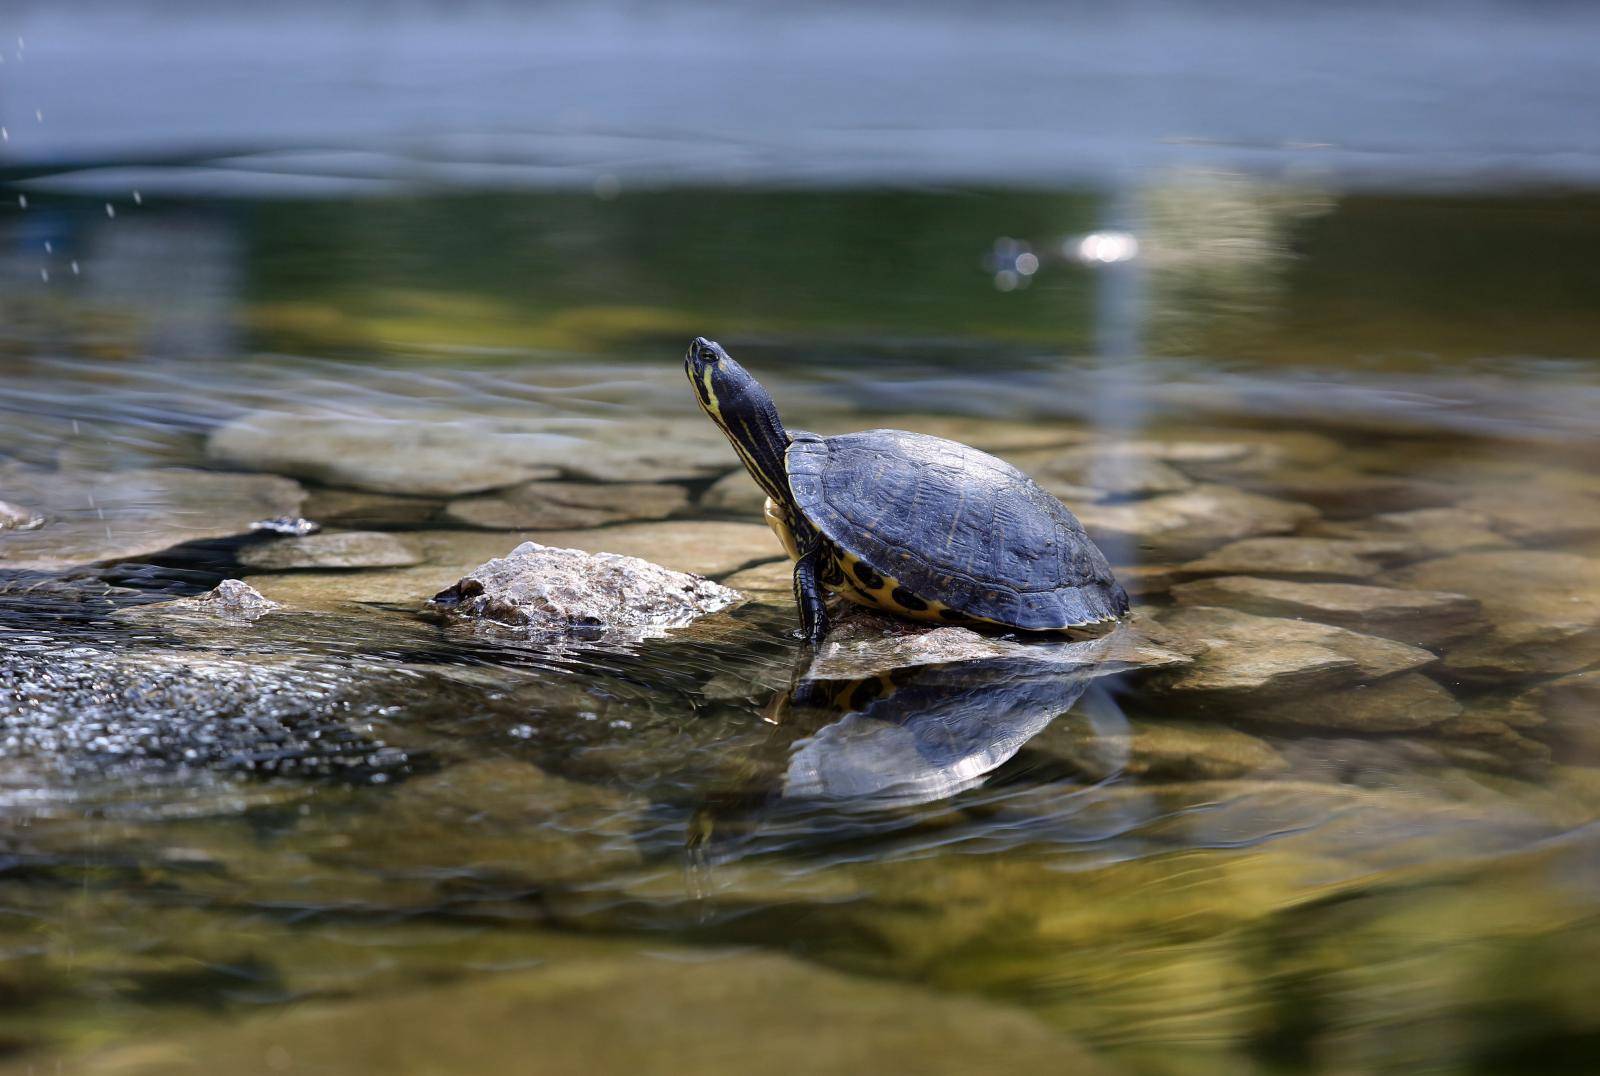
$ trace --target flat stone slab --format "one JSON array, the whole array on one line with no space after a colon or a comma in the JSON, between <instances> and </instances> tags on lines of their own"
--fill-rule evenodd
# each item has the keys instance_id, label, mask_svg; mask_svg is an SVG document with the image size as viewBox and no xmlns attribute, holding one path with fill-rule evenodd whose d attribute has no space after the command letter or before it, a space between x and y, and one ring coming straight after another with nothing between
<instances>
[{"instance_id":1,"label":"flat stone slab","mask_svg":"<svg viewBox=\"0 0 1600 1076\"><path fill-rule=\"evenodd\" d=\"M1318 516L1316 510L1309 506L1248 493L1223 485L1202 485L1184 492L1163 495L1129 503L1085 504L1074 508L1091 537L1111 550L1145 549L1172 556L1196 556L1219 545L1247 537L1289 533Z\"/></svg>"},{"instance_id":2,"label":"flat stone slab","mask_svg":"<svg viewBox=\"0 0 1600 1076\"><path fill-rule=\"evenodd\" d=\"M305 493L298 483L282 477L170 468L88 472L47 471L13 464L0 466L0 493L30 505L45 521L27 530L0 529L0 569L60 570L80 566L134 560L186 543L250 533L253 522L273 517L299 515Z\"/></svg>"},{"instance_id":3,"label":"flat stone slab","mask_svg":"<svg viewBox=\"0 0 1600 1076\"><path fill-rule=\"evenodd\" d=\"M1573 674L1537 685L1514 698L1504 712L1509 724L1516 726L1539 726L1537 735L1551 745L1556 761L1583 766L1600 765L1600 669Z\"/></svg>"},{"instance_id":4,"label":"flat stone slab","mask_svg":"<svg viewBox=\"0 0 1600 1076\"><path fill-rule=\"evenodd\" d=\"M1108 497L1140 497L1185 491L1196 484L1178 469L1151 453L1136 451L1133 447L1113 443L1105 445L1084 445L1053 452L1037 452L1013 455L1010 460L1048 489L1060 489L1070 498L1075 491L1088 491L1090 496L1079 495L1079 499L1098 500Z\"/></svg>"},{"instance_id":5,"label":"flat stone slab","mask_svg":"<svg viewBox=\"0 0 1600 1076\"><path fill-rule=\"evenodd\" d=\"M1351 519L1369 516L1376 512L1405 510L1449 505L1459 497L1459 489L1443 483L1364 472L1347 466L1335 464L1308 468L1292 467L1248 477L1240 483L1252 491L1289 500L1311 504L1331 519Z\"/></svg>"},{"instance_id":6,"label":"flat stone slab","mask_svg":"<svg viewBox=\"0 0 1600 1076\"><path fill-rule=\"evenodd\" d=\"M302 569L342 569L406 567L418 564L423 559L420 551L401 536L382 532L343 531L320 533L304 537L279 539L245 547L238 554L239 563L249 568L267 571L281 571Z\"/></svg>"},{"instance_id":7,"label":"flat stone slab","mask_svg":"<svg viewBox=\"0 0 1600 1076\"><path fill-rule=\"evenodd\" d=\"M1460 594L1337 583L1304 583L1247 576L1224 576L1180 584L1171 589L1172 596L1182 605L1223 606L1258 615L1307 619L1427 647L1469 634L1482 627L1478 600Z\"/></svg>"},{"instance_id":8,"label":"flat stone slab","mask_svg":"<svg viewBox=\"0 0 1600 1076\"><path fill-rule=\"evenodd\" d=\"M273 411L249 413L214 431L206 444L208 457L230 465L309 479L319 483L382 493L443 496L475 493L564 476L592 481L654 481L702 477L725 472L735 458L724 437L707 421L687 415L680 419L627 421L566 415L520 417L467 414L443 420L435 409L393 408L359 415Z\"/></svg>"},{"instance_id":9,"label":"flat stone slab","mask_svg":"<svg viewBox=\"0 0 1600 1076\"><path fill-rule=\"evenodd\" d=\"M1100 674L1183 665L1189 660L1184 654L1151 642L1135 624L1125 623L1096 638L1076 639L1042 634L1033 638L1004 638L954 626L928 626L851 609L841 615L813 659L806 677L817 680L848 680L911 667L1004 658L1051 664L1066 669L1088 669Z\"/></svg>"},{"instance_id":10,"label":"flat stone slab","mask_svg":"<svg viewBox=\"0 0 1600 1076\"><path fill-rule=\"evenodd\" d=\"M1478 600L1491 627L1484 633L1451 646L1443 656L1443 667L1454 675L1481 680L1562 675L1600 664L1600 560L1569 553L1537 551L1473 552L1428 561L1393 572L1387 580L1400 587L1461 593Z\"/></svg>"},{"instance_id":11,"label":"flat stone slab","mask_svg":"<svg viewBox=\"0 0 1600 1076\"><path fill-rule=\"evenodd\" d=\"M1153 642L1193 657L1193 664L1157 677L1157 689L1175 695L1190 695L1238 705L1260 705L1287 696L1302 697L1412 671L1436 661L1433 653L1405 644L1328 625L1297 620L1257 616L1231 609L1193 606L1174 609L1148 630Z\"/></svg>"},{"instance_id":12,"label":"flat stone slab","mask_svg":"<svg viewBox=\"0 0 1600 1076\"><path fill-rule=\"evenodd\" d=\"M451 519L476 528L508 530L551 530L582 529L626 521L663 519L687 507L689 494L683 486L660 483L611 483L533 482L488 495L451 501L444 513Z\"/></svg>"},{"instance_id":13,"label":"flat stone slab","mask_svg":"<svg viewBox=\"0 0 1600 1076\"><path fill-rule=\"evenodd\" d=\"M1191 575L1209 574L1267 576L1283 579L1314 580L1367 579L1378 574L1384 564L1407 554L1411 548L1403 541L1376 541L1299 537L1263 537L1232 542L1182 566L1181 571Z\"/></svg>"},{"instance_id":14,"label":"flat stone slab","mask_svg":"<svg viewBox=\"0 0 1600 1076\"><path fill-rule=\"evenodd\" d=\"M698 617L733 605L742 598L738 593L702 577L673 571L639 558L546 546L527 541L503 557L488 561L430 599L429 610L451 621L487 622L538 634L563 635L594 632L650 633L687 624Z\"/></svg>"}]
</instances>

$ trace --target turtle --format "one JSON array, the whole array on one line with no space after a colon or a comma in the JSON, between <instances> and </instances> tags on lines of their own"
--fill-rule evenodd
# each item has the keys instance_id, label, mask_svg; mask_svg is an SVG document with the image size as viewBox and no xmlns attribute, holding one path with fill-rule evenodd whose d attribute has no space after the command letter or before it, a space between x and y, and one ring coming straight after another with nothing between
<instances>
[{"instance_id":1,"label":"turtle","mask_svg":"<svg viewBox=\"0 0 1600 1076\"><path fill-rule=\"evenodd\" d=\"M951 440L901 430L877 429L831 437L785 428L770 394L716 342L697 336L685 352L685 370L701 408L726 435L751 476L767 495L764 516L794 563L793 584L804 639L814 646L821 642L830 624L825 591L866 607L913 620L1034 632L1060 632L1113 622L1129 611L1129 598L1079 521L1063 503L1013 466L989 454Z\"/></svg>"}]
</instances>

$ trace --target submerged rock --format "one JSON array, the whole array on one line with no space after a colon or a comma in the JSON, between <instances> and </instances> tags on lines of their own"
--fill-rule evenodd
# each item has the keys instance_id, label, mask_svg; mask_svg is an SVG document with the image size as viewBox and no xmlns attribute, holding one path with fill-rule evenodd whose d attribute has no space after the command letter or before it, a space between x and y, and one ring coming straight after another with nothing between
<instances>
[{"instance_id":1,"label":"submerged rock","mask_svg":"<svg viewBox=\"0 0 1600 1076\"><path fill-rule=\"evenodd\" d=\"M1115 551L1140 547L1173 556L1195 556L1224 543L1256 535L1285 534L1317 516L1316 510L1309 506L1248 493L1220 485L1202 485L1188 491L1164 495L1130 503L1086 504L1074 510L1092 537Z\"/></svg>"},{"instance_id":2,"label":"submerged rock","mask_svg":"<svg viewBox=\"0 0 1600 1076\"><path fill-rule=\"evenodd\" d=\"M285 538L247 547L238 554L239 563L250 568L269 571L281 571L299 569L340 569L406 567L421 563L421 553L402 537L384 532L339 531L323 533L297 538Z\"/></svg>"},{"instance_id":3,"label":"submerged rock","mask_svg":"<svg viewBox=\"0 0 1600 1076\"><path fill-rule=\"evenodd\" d=\"M310 517L323 523L357 529L422 528L440 514L445 503L439 499L338 489L321 488L310 491L303 510Z\"/></svg>"},{"instance_id":4,"label":"submerged rock","mask_svg":"<svg viewBox=\"0 0 1600 1076\"><path fill-rule=\"evenodd\" d=\"M1173 597L1182 605L1223 606L1259 615L1308 619L1428 647L1469 634L1481 627L1478 601L1465 595L1339 583L1302 583L1245 576L1225 576L1181 584L1172 589Z\"/></svg>"},{"instance_id":5,"label":"submerged rock","mask_svg":"<svg viewBox=\"0 0 1600 1076\"><path fill-rule=\"evenodd\" d=\"M1156 643L1193 656L1193 664L1162 675L1156 683L1159 691L1240 705L1261 705L1286 696L1303 697L1415 670L1436 661L1432 653L1398 642L1313 622L1256 616L1227 608L1182 607L1165 615L1149 632Z\"/></svg>"},{"instance_id":6,"label":"submerged rock","mask_svg":"<svg viewBox=\"0 0 1600 1076\"><path fill-rule=\"evenodd\" d=\"M1536 735L1551 745L1557 761L1588 766L1600 765L1600 669L1570 675L1541 684L1524 692L1511 701L1504 714L1511 725L1539 725Z\"/></svg>"},{"instance_id":7,"label":"submerged rock","mask_svg":"<svg viewBox=\"0 0 1600 1076\"><path fill-rule=\"evenodd\" d=\"M639 558L553 547L525 541L506 556L486 562L431 599L429 608L451 620L487 621L539 633L565 634L592 631L652 631L685 625L697 617L729 606L740 600L739 593L699 576L673 571Z\"/></svg>"},{"instance_id":8,"label":"submerged rock","mask_svg":"<svg viewBox=\"0 0 1600 1076\"><path fill-rule=\"evenodd\" d=\"M1393 573L1391 581L1400 587L1463 593L1479 601L1491 626L1487 632L1450 647L1443 656L1443 666L1452 674L1475 680L1561 675L1600 663L1600 561L1564 552L1509 551L1460 554L1421 563Z\"/></svg>"},{"instance_id":9,"label":"submerged rock","mask_svg":"<svg viewBox=\"0 0 1600 1076\"><path fill-rule=\"evenodd\" d=\"M1289 767L1281 753L1259 737L1216 723L1134 720L1115 732L1072 717L1057 720L1028 743L1029 750L1062 760L1091 780L1101 780L1118 773L1159 780L1211 780L1280 773Z\"/></svg>"},{"instance_id":10,"label":"submerged rock","mask_svg":"<svg viewBox=\"0 0 1600 1076\"><path fill-rule=\"evenodd\" d=\"M1014 454L1011 461L1035 478L1043 486L1069 499L1099 500L1108 496L1121 498L1149 496L1186 491L1196 484L1180 471L1156 456L1113 443L1106 445L1081 446L1051 453Z\"/></svg>"},{"instance_id":11,"label":"submerged rock","mask_svg":"<svg viewBox=\"0 0 1600 1076\"><path fill-rule=\"evenodd\" d=\"M1447 505L1457 498L1458 490L1446 484L1363 472L1346 466L1336 464L1309 468L1286 468L1244 478L1240 484L1255 492L1313 505L1331 519L1365 518L1375 512Z\"/></svg>"},{"instance_id":12,"label":"submerged rock","mask_svg":"<svg viewBox=\"0 0 1600 1076\"><path fill-rule=\"evenodd\" d=\"M255 521L274 516L298 515L305 493L296 482L274 476L219 473L182 468L87 472L58 472L11 465L0 467L0 491L33 505L45 518L45 523L30 530L0 530L0 568L52 571L76 566L132 560L190 542L248 534Z\"/></svg>"},{"instance_id":13,"label":"submerged rock","mask_svg":"<svg viewBox=\"0 0 1600 1076\"><path fill-rule=\"evenodd\" d=\"M1189 574L1251 575L1303 580L1364 579L1378 574L1383 563L1405 555L1410 547L1402 541L1361 541L1338 539L1291 537L1269 537L1247 539L1230 543L1182 566L1182 571Z\"/></svg>"},{"instance_id":14,"label":"submerged rock","mask_svg":"<svg viewBox=\"0 0 1600 1076\"><path fill-rule=\"evenodd\" d=\"M980 999L828 970L789 956L764 952L679 949L656 941L629 953L575 953L536 968L352 1001L328 1000L278 1008L204 1030L151 1038L68 1063L68 1071L143 1076L227 1073L239 1076L266 1076L283 1071L314 1073L384 1072L393 1076L504 1072L583 1073L592 1076L686 1076L739 1069L830 1076L892 1071L954 1076L993 1067L998 1057L1009 1073L1091 1076L1110 1071L1074 1040L1019 1009ZM57 1059L40 1059L39 1069L55 1071Z\"/></svg>"},{"instance_id":15,"label":"submerged rock","mask_svg":"<svg viewBox=\"0 0 1600 1076\"><path fill-rule=\"evenodd\" d=\"M447 516L457 521L478 528L512 530L543 530L582 529L630 520L664 519L687 506L689 496L683 486L660 483L612 483L532 482L493 494L454 501L446 509Z\"/></svg>"},{"instance_id":16,"label":"submerged rock","mask_svg":"<svg viewBox=\"0 0 1600 1076\"><path fill-rule=\"evenodd\" d=\"M1332 730L1367 732L1396 732L1438 726L1459 716L1463 708L1449 692L1421 673L1403 673L1387 679L1334 692L1317 692L1251 711L1251 721L1270 724Z\"/></svg>"},{"instance_id":17,"label":"submerged rock","mask_svg":"<svg viewBox=\"0 0 1600 1076\"><path fill-rule=\"evenodd\" d=\"M492 758L459 763L434 774L407 781L394 790L380 810L351 819L340 818L336 829L306 842L306 851L318 860L401 876L444 876L515 877L546 883L573 879L637 864L641 857L630 836L648 804L644 799L600 786L563 779L522 761Z\"/></svg>"}]
</instances>

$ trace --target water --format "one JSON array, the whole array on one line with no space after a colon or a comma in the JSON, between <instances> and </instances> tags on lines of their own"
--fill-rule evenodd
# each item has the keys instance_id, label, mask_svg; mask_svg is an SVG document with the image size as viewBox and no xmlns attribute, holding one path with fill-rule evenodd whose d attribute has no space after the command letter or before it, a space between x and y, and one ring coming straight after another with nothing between
<instances>
[{"instance_id":1,"label":"water","mask_svg":"<svg viewBox=\"0 0 1600 1076\"><path fill-rule=\"evenodd\" d=\"M18 9L25 47L5 45L0 231L0 521L0 666L0 1072L561 1071L1099 1071L1139 1073L1588 1072L1600 1068L1600 733L1599 232L1585 10L1482 7L1451 21L1363 9L1297 17L1163 7L1073 25L1019 4L1010 23L938 10L912 31L883 16L547 12L538 26L491 7L457 23L414 11L390 23L216 18L176 7L154 23ZM950 435L1016 461L1079 512L1135 597L1126 634L1046 647L991 637L956 661L802 668L783 553L680 372L689 337L716 337L771 388L789 425L830 434L888 425ZM427 597L526 539L640 556L734 585L750 600L654 638L523 639L419 616ZM262 521L286 515L359 534L365 565L285 568ZM237 577L283 606L253 622L177 604ZM819 83L775 126L759 103Z\"/></svg>"}]
</instances>

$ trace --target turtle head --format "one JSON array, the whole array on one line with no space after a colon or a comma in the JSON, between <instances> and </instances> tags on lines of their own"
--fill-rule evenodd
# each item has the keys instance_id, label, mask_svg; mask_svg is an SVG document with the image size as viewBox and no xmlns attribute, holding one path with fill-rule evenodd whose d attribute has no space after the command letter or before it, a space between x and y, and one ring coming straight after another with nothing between
<instances>
[{"instance_id":1,"label":"turtle head","mask_svg":"<svg viewBox=\"0 0 1600 1076\"><path fill-rule=\"evenodd\" d=\"M754 479L777 503L787 506L791 503L784 458L790 440L768 391L717 343L699 336L690 343L685 356L685 370L701 408L725 433Z\"/></svg>"}]
</instances>

